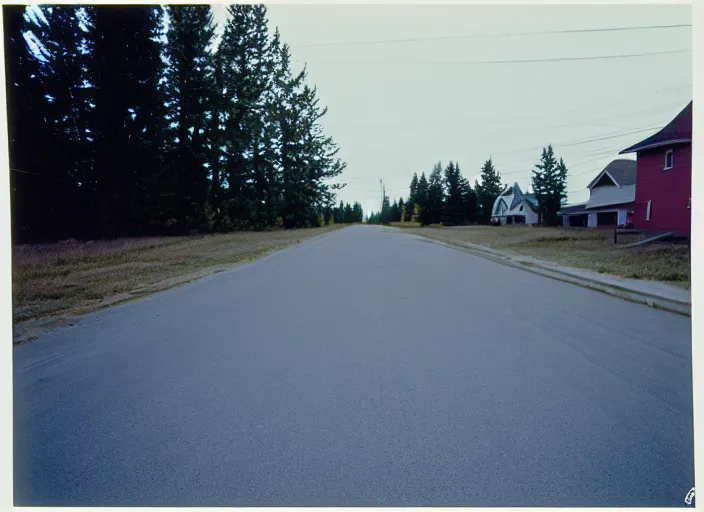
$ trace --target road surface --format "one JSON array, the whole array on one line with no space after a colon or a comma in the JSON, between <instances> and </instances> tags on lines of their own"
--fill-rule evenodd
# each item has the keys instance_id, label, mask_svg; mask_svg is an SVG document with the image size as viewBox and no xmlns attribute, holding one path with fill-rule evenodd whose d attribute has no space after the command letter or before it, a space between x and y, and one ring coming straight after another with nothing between
<instances>
[{"instance_id":1,"label":"road surface","mask_svg":"<svg viewBox=\"0 0 704 512\"><path fill-rule=\"evenodd\" d=\"M694 484L690 319L502 265L386 228L356 225L307 242L266 258L151 297L89 315L83 321L15 349L15 501L16 505L242 506L684 506L684 497Z\"/></svg>"}]
</instances>

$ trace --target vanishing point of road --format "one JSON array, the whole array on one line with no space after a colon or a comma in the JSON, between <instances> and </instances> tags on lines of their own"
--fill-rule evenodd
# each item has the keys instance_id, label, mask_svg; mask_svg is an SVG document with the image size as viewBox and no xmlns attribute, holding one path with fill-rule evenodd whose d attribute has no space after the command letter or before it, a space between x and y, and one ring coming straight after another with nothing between
<instances>
[{"instance_id":1,"label":"vanishing point of road","mask_svg":"<svg viewBox=\"0 0 704 512\"><path fill-rule=\"evenodd\" d=\"M86 316L78 324L49 333L14 350L14 484L16 505L231 506L679 506L694 483L690 319L506 266L384 227L354 226L317 238L249 264L143 299Z\"/></svg>"}]
</instances>

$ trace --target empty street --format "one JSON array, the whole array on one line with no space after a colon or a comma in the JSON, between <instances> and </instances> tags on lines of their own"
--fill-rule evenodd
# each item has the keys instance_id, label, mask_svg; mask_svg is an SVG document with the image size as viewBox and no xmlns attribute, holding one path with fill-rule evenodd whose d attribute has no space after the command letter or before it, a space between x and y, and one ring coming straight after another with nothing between
<instances>
[{"instance_id":1,"label":"empty street","mask_svg":"<svg viewBox=\"0 0 704 512\"><path fill-rule=\"evenodd\" d=\"M14 487L16 505L163 506L681 506L694 481L690 319L480 258L391 228L356 225L309 240L257 261L151 296L88 315L75 325L62 328L14 349Z\"/></svg>"}]
</instances>

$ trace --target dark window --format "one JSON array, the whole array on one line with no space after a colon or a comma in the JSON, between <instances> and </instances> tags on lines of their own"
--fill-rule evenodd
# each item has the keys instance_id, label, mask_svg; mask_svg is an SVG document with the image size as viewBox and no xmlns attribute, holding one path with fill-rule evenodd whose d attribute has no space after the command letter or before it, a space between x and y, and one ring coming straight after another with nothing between
<instances>
[{"instance_id":1,"label":"dark window","mask_svg":"<svg viewBox=\"0 0 704 512\"><path fill-rule=\"evenodd\" d=\"M523 211L523 205L521 205L519 209L519 211Z\"/></svg>"},{"instance_id":2,"label":"dark window","mask_svg":"<svg viewBox=\"0 0 704 512\"><path fill-rule=\"evenodd\" d=\"M674 150L670 149L671 150L666 151L665 158L665 165L664 170L672 169L674 165Z\"/></svg>"},{"instance_id":3,"label":"dark window","mask_svg":"<svg viewBox=\"0 0 704 512\"><path fill-rule=\"evenodd\" d=\"M569 216L569 226L574 227L587 227L588 223L588 214L581 214L579 215L575 215Z\"/></svg>"},{"instance_id":4,"label":"dark window","mask_svg":"<svg viewBox=\"0 0 704 512\"><path fill-rule=\"evenodd\" d=\"M613 226L617 224L617 212L603 212L601 213L597 213L597 226Z\"/></svg>"}]
</instances>

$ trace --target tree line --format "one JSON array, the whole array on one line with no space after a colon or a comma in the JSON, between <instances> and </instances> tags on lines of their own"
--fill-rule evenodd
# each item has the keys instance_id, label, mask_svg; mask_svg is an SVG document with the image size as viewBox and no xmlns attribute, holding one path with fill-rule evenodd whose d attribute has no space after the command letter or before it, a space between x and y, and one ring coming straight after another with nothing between
<instances>
[{"instance_id":1,"label":"tree line","mask_svg":"<svg viewBox=\"0 0 704 512\"><path fill-rule=\"evenodd\" d=\"M414 222L422 225L441 224L447 226L471 224L488 224L493 216L492 210L495 201L506 188L507 184L502 184L501 176L490 158L483 164L480 174L480 180L475 180L474 188L463 175L457 162L450 162L443 168L441 162L436 163L427 178L424 171L420 177L414 172L410 185L410 192L407 199L400 198L392 203L385 197L380 212L371 212L367 219L368 224L388 224L392 222ZM536 199L539 222L546 225L557 225L560 219L557 214L566 198L566 179L568 170L562 158L558 161L550 144L542 152L539 163L532 172L531 183Z\"/></svg>"},{"instance_id":2,"label":"tree line","mask_svg":"<svg viewBox=\"0 0 704 512\"><path fill-rule=\"evenodd\" d=\"M337 155L338 146L323 130L320 121L328 109L319 103L316 88L307 84L307 70L293 74L289 46L282 41L277 28L271 35L264 5L231 5L221 38L217 42L213 14L210 5L141 6L3 5L9 137L13 241L21 243L61 239L128 236L316 226L331 219L361 219L361 205L336 207L336 192L345 185L331 183L347 166Z\"/></svg>"}]
</instances>

